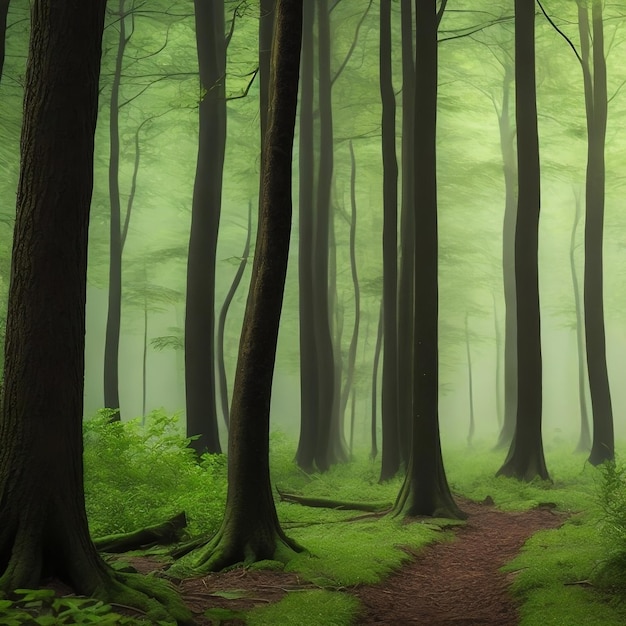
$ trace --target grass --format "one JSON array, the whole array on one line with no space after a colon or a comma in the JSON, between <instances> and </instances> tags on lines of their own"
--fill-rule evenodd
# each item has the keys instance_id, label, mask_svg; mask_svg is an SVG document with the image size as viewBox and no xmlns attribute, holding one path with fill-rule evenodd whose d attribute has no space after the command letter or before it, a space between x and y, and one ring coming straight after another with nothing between
<instances>
[{"instance_id":1,"label":"grass","mask_svg":"<svg viewBox=\"0 0 626 626\"><path fill-rule=\"evenodd\" d=\"M502 510L525 510L542 503L552 503L571 517L559 530L537 533L505 571L515 572L512 589L521 604L522 626L583 623L610 626L626 623L626 612L619 598L626 597L626 470L618 465L603 472L586 464L583 456L572 454L573 445L561 444L546 448L546 456L553 483L538 481L529 484L494 476L505 456L502 451L495 452L486 444L476 444L470 449L458 447L443 448L448 478L454 492L481 502L489 495ZM221 521L226 491L226 458L206 455L198 465L175 418L156 411L148 418L144 429L139 423L109 424L105 413L85 424L85 474L87 507L93 535L127 531L161 521L182 509L187 512L192 534L214 532ZM431 541L445 540L450 537L445 520L431 520L427 523L405 524L392 518L276 502L279 517L286 532L308 550L292 559L285 568L319 588L289 592L281 602L246 612L247 624L331 624L339 626L354 623L359 610L358 601L344 591L349 586L378 583L409 558L406 547L415 552ZM378 484L379 463L370 461L365 450L353 462L332 468L323 475L306 475L293 462L295 443L276 432L271 439L272 480L279 488L309 497L393 503L401 485L401 478ZM222 618L210 613L216 624Z\"/></svg>"}]
</instances>

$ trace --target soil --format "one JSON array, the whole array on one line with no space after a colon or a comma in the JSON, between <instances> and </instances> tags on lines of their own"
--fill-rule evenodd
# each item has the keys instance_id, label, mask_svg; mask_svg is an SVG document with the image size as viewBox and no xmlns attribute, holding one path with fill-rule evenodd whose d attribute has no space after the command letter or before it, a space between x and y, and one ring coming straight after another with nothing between
<instances>
[{"instance_id":1,"label":"soil","mask_svg":"<svg viewBox=\"0 0 626 626\"><path fill-rule=\"evenodd\" d=\"M402 568L379 584L358 586L344 590L359 598L363 609L356 622L358 626L380 625L393 626L416 624L423 626L468 626L472 625L513 626L519 623L518 608L508 588L515 574L499 572L500 568L516 556L527 539L537 531L559 527L566 519L548 503L530 511L513 513L498 511L489 499L483 504L462 500L458 503L469 516L467 523L456 528L454 540L433 543L412 557ZM223 609L234 612L246 610L278 601L291 590L313 588L310 584L298 578L296 574L274 571L238 568L227 572L179 582L178 589L199 626L225 625L236 626L246 624L232 613L230 618L223 614L218 622L204 615L208 609ZM159 568L151 558L124 557L140 572L147 573ZM131 615L130 611L115 607L117 611Z\"/></svg>"}]
</instances>

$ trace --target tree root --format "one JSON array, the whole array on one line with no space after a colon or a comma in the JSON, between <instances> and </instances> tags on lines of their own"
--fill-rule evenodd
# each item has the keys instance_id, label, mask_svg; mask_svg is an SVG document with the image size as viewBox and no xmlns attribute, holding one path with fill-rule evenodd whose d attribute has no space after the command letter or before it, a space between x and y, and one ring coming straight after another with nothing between
<instances>
[{"instance_id":1,"label":"tree root","mask_svg":"<svg viewBox=\"0 0 626 626\"><path fill-rule=\"evenodd\" d=\"M310 498L291 493L285 492L277 488L278 493L281 501L290 503L294 503L309 507L322 508L327 508L337 510L352 510L368 512L383 512L392 508L392 503L383 502L375 503L367 503L348 501L344 501L321 498Z\"/></svg>"},{"instance_id":2,"label":"tree root","mask_svg":"<svg viewBox=\"0 0 626 626\"><path fill-rule=\"evenodd\" d=\"M113 553L118 553L151 547L155 545L166 545L180 541L187 522L185 513L182 512L160 524L128 533L114 534L92 540L98 551Z\"/></svg>"}]
</instances>

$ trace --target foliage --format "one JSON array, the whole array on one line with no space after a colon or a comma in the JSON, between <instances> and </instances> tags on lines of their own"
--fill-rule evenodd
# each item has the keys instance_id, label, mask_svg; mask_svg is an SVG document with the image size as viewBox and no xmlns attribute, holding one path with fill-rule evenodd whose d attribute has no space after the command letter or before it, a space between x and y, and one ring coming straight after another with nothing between
<instances>
[{"instance_id":1,"label":"foliage","mask_svg":"<svg viewBox=\"0 0 626 626\"><path fill-rule=\"evenodd\" d=\"M104 410L84 424L85 491L87 511L92 535L97 536L127 532L160 522L183 510L187 513L191 533L211 533L217 530L222 516L226 491L226 473L225 458L220 455L203 455L199 461L188 444L189 440L181 434L177 415L170 416L161 411L154 411L147 416L143 428L138 419L127 422L110 422L110 411Z\"/></svg>"},{"instance_id":2,"label":"foliage","mask_svg":"<svg viewBox=\"0 0 626 626\"><path fill-rule=\"evenodd\" d=\"M112 626L138 624L138 620L115 613L110 605L94 599L77 597L58 597L53 590L47 589L30 590L26 589L18 589L14 591L14 599L0 599L0 622L5 626L15 626L26 624L44 626L53 626L63 624L97 624L101 626Z\"/></svg>"}]
</instances>

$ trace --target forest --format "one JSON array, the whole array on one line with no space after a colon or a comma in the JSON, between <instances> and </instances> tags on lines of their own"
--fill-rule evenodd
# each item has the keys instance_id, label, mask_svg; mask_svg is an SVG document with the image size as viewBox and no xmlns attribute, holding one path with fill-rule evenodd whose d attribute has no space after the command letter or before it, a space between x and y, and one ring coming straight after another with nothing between
<instances>
[{"instance_id":1,"label":"forest","mask_svg":"<svg viewBox=\"0 0 626 626\"><path fill-rule=\"evenodd\" d=\"M615 0L0 0L0 453L0 625L109 624L286 625L451 624L615 626L626 623L626 389L625 191L626 179L626 5Z\"/></svg>"}]
</instances>

